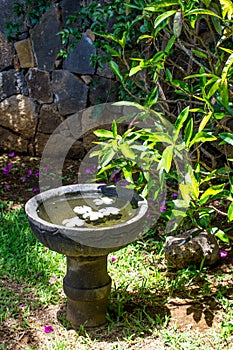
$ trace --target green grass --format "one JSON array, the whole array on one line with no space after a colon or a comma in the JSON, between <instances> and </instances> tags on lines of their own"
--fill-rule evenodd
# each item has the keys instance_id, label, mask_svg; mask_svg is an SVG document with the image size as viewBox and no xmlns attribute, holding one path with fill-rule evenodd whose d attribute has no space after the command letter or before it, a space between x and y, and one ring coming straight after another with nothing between
<instances>
[{"instance_id":1,"label":"green grass","mask_svg":"<svg viewBox=\"0 0 233 350\"><path fill-rule=\"evenodd\" d=\"M201 349L205 350L212 349L233 349L233 326L232 275L231 271L220 274L204 268L197 269L193 266L176 272L168 269L164 262L163 251L163 242L158 242L150 236L109 255L108 270L113 282L110 297L107 317L108 325L103 330L87 331L83 326L71 336L63 315L60 321L50 319L55 323L55 331L45 335L49 341L39 346L29 345L24 349L97 349L105 346L105 342L111 345L110 349L137 349L137 345L149 340L153 343L158 341L162 349ZM1 271L0 302L0 320L3 326L0 333L4 334L6 325L11 324L11 331L20 332L34 332L31 320L32 315L36 316L41 308L65 304L65 297L62 291L62 281L66 269L65 258L61 255L47 249L35 238L29 227L23 208L16 210L12 210L1 204L0 215L0 267ZM179 325L170 322L169 300L178 296L181 300L186 298L203 305L203 315L206 310L217 314L219 319L218 328L211 328L203 333L199 333L195 330L179 330ZM2 349L8 349L8 343L3 342ZM210 300L214 303L214 309L207 305Z\"/></svg>"}]
</instances>

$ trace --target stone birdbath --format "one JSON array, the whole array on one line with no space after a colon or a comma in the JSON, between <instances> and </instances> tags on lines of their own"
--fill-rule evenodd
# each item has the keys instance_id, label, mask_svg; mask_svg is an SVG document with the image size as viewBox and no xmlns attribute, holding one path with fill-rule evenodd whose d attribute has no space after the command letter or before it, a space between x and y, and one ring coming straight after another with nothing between
<instances>
[{"instance_id":1,"label":"stone birdbath","mask_svg":"<svg viewBox=\"0 0 233 350\"><path fill-rule=\"evenodd\" d=\"M116 251L136 240L143 230L146 214L148 208L147 201L136 193L128 189L94 184L80 184L76 185L63 186L40 193L29 200L26 204L25 209L31 228L38 240L50 249L67 256L67 271L63 281L63 288L67 298L67 320L76 328L82 325L89 327L101 326L106 323L106 317L108 298L111 288L111 280L107 271L107 257L110 252Z\"/></svg>"}]
</instances>

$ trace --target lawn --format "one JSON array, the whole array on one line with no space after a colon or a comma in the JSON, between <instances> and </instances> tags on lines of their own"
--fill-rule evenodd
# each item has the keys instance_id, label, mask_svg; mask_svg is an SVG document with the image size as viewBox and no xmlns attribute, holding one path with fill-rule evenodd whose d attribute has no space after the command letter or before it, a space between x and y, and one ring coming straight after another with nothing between
<instances>
[{"instance_id":1,"label":"lawn","mask_svg":"<svg viewBox=\"0 0 233 350\"><path fill-rule=\"evenodd\" d=\"M76 330L71 328L65 317L65 308L66 302L62 287L62 281L65 274L65 260L63 256L49 250L37 241L30 229L24 210L24 202L33 195L37 186L38 160L6 155L1 158L1 168L0 241L1 285L0 292L0 329L1 349L103 349L107 350L134 349L158 350L163 349L204 349L233 349L233 310L232 251L230 245L225 245L220 248L229 254L220 259L217 265L210 268L190 266L186 269L177 271L170 268L164 260L163 247L164 240L163 229L161 225L134 243L108 257L108 270L113 282L109 302L106 326L91 330L82 327ZM64 181L68 183L71 179L64 173ZM14 167L4 168L10 164Z\"/></svg>"}]
</instances>

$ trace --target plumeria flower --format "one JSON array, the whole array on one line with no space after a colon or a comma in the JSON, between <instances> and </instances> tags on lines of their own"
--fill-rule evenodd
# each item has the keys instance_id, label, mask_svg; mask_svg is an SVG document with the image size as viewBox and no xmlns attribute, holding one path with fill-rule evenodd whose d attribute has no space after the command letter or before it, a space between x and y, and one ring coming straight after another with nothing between
<instances>
[{"instance_id":1,"label":"plumeria flower","mask_svg":"<svg viewBox=\"0 0 233 350\"><path fill-rule=\"evenodd\" d=\"M53 327L51 326L45 325L44 327L44 331L45 333L49 333L53 332Z\"/></svg>"},{"instance_id":2,"label":"plumeria flower","mask_svg":"<svg viewBox=\"0 0 233 350\"><path fill-rule=\"evenodd\" d=\"M112 214L112 215L116 215L119 214L120 210L119 208L113 207L105 207L107 208L103 208L98 211L101 213L102 213L106 216L108 216Z\"/></svg>"},{"instance_id":3,"label":"plumeria flower","mask_svg":"<svg viewBox=\"0 0 233 350\"><path fill-rule=\"evenodd\" d=\"M82 206L77 206L72 210L77 214L81 214L79 215L87 213L92 211L92 208L88 206L84 205Z\"/></svg>"},{"instance_id":4,"label":"plumeria flower","mask_svg":"<svg viewBox=\"0 0 233 350\"><path fill-rule=\"evenodd\" d=\"M113 215L115 215L119 214L120 210L119 208L113 207L107 207L103 209L106 209L106 211Z\"/></svg>"},{"instance_id":5,"label":"plumeria flower","mask_svg":"<svg viewBox=\"0 0 233 350\"><path fill-rule=\"evenodd\" d=\"M62 221L62 225L63 225L67 227L71 227L70 228L77 226L79 227L84 225L85 223L86 222L78 217L73 217L75 218L66 219Z\"/></svg>"},{"instance_id":6,"label":"plumeria flower","mask_svg":"<svg viewBox=\"0 0 233 350\"><path fill-rule=\"evenodd\" d=\"M108 197L102 197L100 198L94 199L93 202L98 206L104 204L111 204L113 203L113 199Z\"/></svg>"},{"instance_id":7,"label":"plumeria flower","mask_svg":"<svg viewBox=\"0 0 233 350\"><path fill-rule=\"evenodd\" d=\"M99 219L99 218L103 218L104 216L104 214L100 212L96 211L90 211L92 212L88 212L84 214L83 213L83 218L86 219L88 218L90 221L95 221Z\"/></svg>"}]
</instances>

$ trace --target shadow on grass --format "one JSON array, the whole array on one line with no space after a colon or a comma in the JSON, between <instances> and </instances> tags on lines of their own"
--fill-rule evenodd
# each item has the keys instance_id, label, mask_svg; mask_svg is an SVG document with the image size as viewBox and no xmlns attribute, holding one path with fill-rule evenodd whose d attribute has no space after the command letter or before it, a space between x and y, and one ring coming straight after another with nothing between
<instances>
[{"instance_id":1,"label":"shadow on grass","mask_svg":"<svg viewBox=\"0 0 233 350\"><path fill-rule=\"evenodd\" d=\"M139 336L142 337L146 337L158 329L166 325L169 319L170 315L169 309L164 305L166 301L162 295L153 294L149 291L144 291L143 295L140 291L131 292L125 291L119 289L111 292L109 300L108 311L106 317L108 323L104 326L95 328L85 328L85 325L76 330L79 335L87 336L93 340L114 342L112 341L120 341L128 338L133 339ZM57 314L57 320L68 330L73 328L66 319L66 304L62 304Z\"/></svg>"}]
</instances>

